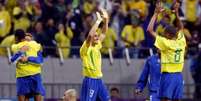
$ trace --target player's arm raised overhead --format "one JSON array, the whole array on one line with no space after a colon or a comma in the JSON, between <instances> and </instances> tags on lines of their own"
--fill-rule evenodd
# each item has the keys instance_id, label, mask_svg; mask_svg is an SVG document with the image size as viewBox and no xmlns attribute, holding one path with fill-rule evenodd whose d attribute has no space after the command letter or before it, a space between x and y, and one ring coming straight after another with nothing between
<instances>
[{"instance_id":1,"label":"player's arm raised overhead","mask_svg":"<svg viewBox=\"0 0 201 101\"><path fill-rule=\"evenodd\" d=\"M101 14L102 14L101 17L103 18L104 24L102 28L102 33L101 33L99 38L101 42L102 41L103 41L105 37L105 35L108 29L109 18L108 14L106 10L102 8L100 8Z\"/></svg>"},{"instance_id":2,"label":"player's arm raised overhead","mask_svg":"<svg viewBox=\"0 0 201 101\"><path fill-rule=\"evenodd\" d=\"M183 30L184 28L184 26L181 20L180 21L179 11L180 3L178 2L177 1L174 5L174 9L176 17L176 24L178 25L176 25L178 28L178 30Z\"/></svg>"},{"instance_id":3,"label":"player's arm raised overhead","mask_svg":"<svg viewBox=\"0 0 201 101\"><path fill-rule=\"evenodd\" d=\"M152 17L147 29L148 32L155 38L157 34L156 33L154 30L154 25L158 15L160 13L165 10L163 9L162 5L161 1L160 3L159 1L156 5L155 11L153 16Z\"/></svg>"},{"instance_id":4,"label":"player's arm raised overhead","mask_svg":"<svg viewBox=\"0 0 201 101\"><path fill-rule=\"evenodd\" d=\"M97 19L95 23L90 30L87 37L86 42L87 48L89 46L92 40L93 35L95 34L98 28L98 27L102 21L103 20L99 12L96 12Z\"/></svg>"}]
</instances>

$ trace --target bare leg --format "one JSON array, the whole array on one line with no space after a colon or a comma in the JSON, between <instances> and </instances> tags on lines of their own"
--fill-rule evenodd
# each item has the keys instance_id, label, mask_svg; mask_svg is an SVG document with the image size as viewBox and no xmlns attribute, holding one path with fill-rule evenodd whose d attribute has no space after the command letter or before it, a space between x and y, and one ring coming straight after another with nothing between
<instances>
[{"instance_id":1,"label":"bare leg","mask_svg":"<svg viewBox=\"0 0 201 101\"><path fill-rule=\"evenodd\" d=\"M34 100L37 101L43 101L43 97L42 96L38 94L39 95L34 95Z\"/></svg>"},{"instance_id":2,"label":"bare leg","mask_svg":"<svg viewBox=\"0 0 201 101\"><path fill-rule=\"evenodd\" d=\"M26 96L25 99L25 101L29 101L29 97Z\"/></svg>"},{"instance_id":3,"label":"bare leg","mask_svg":"<svg viewBox=\"0 0 201 101\"><path fill-rule=\"evenodd\" d=\"M18 101L25 101L25 96L23 95L19 95L18 97Z\"/></svg>"}]
</instances>

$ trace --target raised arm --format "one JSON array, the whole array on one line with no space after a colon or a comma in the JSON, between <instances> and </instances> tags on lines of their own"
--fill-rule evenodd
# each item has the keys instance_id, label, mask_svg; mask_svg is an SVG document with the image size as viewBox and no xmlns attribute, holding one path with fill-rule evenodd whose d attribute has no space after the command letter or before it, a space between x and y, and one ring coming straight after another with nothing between
<instances>
[{"instance_id":1,"label":"raised arm","mask_svg":"<svg viewBox=\"0 0 201 101\"><path fill-rule=\"evenodd\" d=\"M99 12L96 12L97 18L96 22L95 23L92 27L88 34L86 41L87 46L89 46L90 45L92 36L97 32L95 31L99 28L98 27L102 21L102 20L101 16Z\"/></svg>"},{"instance_id":2,"label":"raised arm","mask_svg":"<svg viewBox=\"0 0 201 101\"><path fill-rule=\"evenodd\" d=\"M184 28L184 26L181 20L180 21L179 12L180 3L178 2L177 1L174 5L174 9L176 17L176 25L177 23L176 27L177 26L179 30L183 30Z\"/></svg>"},{"instance_id":3,"label":"raised arm","mask_svg":"<svg viewBox=\"0 0 201 101\"><path fill-rule=\"evenodd\" d=\"M154 30L154 25L158 15L160 13L163 11L164 11L164 10L161 3L159 1L156 5L155 11L153 16L152 17L148 26L147 30L155 39L156 35L156 32Z\"/></svg>"},{"instance_id":4,"label":"raised arm","mask_svg":"<svg viewBox=\"0 0 201 101\"><path fill-rule=\"evenodd\" d=\"M102 32L99 39L101 40L99 41L103 41L105 37L105 35L108 29L109 19L109 18L108 14L106 10L102 8L100 8L101 12L102 15L101 15L103 19L104 23L103 27L102 28Z\"/></svg>"}]
</instances>

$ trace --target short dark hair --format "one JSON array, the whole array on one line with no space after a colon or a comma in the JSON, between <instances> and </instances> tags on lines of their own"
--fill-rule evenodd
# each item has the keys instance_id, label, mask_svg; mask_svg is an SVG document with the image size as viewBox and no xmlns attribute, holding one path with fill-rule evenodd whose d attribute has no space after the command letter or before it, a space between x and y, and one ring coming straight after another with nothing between
<instances>
[{"instance_id":1,"label":"short dark hair","mask_svg":"<svg viewBox=\"0 0 201 101\"><path fill-rule=\"evenodd\" d=\"M176 28L175 27L171 25L167 25L165 28L165 33L168 33L175 36L177 32Z\"/></svg>"},{"instance_id":2,"label":"short dark hair","mask_svg":"<svg viewBox=\"0 0 201 101\"><path fill-rule=\"evenodd\" d=\"M117 91L119 94L119 89L115 87L112 87L110 90L110 92L115 91Z\"/></svg>"},{"instance_id":3,"label":"short dark hair","mask_svg":"<svg viewBox=\"0 0 201 101\"><path fill-rule=\"evenodd\" d=\"M16 41L19 42L24 39L26 35L24 31L25 30L19 29L18 28L15 32L15 35L14 33Z\"/></svg>"}]
</instances>

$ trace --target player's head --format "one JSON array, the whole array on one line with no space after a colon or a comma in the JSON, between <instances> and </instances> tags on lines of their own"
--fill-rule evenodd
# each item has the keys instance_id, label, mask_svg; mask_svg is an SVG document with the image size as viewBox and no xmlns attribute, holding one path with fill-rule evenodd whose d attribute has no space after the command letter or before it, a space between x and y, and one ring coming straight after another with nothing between
<instances>
[{"instance_id":1,"label":"player's head","mask_svg":"<svg viewBox=\"0 0 201 101\"><path fill-rule=\"evenodd\" d=\"M94 35L93 33L91 40L92 40L92 44L97 44L99 40L99 36L97 32L96 31Z\"/></svg>"},{"instance_id":2,"label":"player's head","mask_svg":"<svg viewBox=\"0 0 201 101\"><path fill-rule=\"evenodd\" d=\"M164 34L165 32L164 36L169 39L171 39L175 38L177 34L176 35L177 31L176 28L173 26L169 25L168 24L165 28Z\"/></svg>"},{"instance_id":3,"label":"player's head","mask_svg":"<svg viewBox=\"0 0 201 101\"><path fill-rule=\"evenodd\" d=\"M25 36L26 36L25 32L21 29L17 29L15 32L15 38L16 42L20 42L24 40L25 40Z\"/></svg>"},{"instance_id":4,"label":"player's head","mask_svg":"<svg viewBox=\"0 0 201 101\"><path fill-rule=\"evenodd\" d=\"M34 40L33 39L33 37L31 33L25 33L26 37L25 35L25 40L30 41Z\"/></svg>"},{"instance_id":5,"label":"player's head","mask_svg":"<svg viewBox=\"0 0 201 101\"><path fill-rule=\"evenodd\" d=\"M70 89L64 92L63 101L76 101L77 97L77 93L75 89Z\"/></svg>"}]
</instances>

